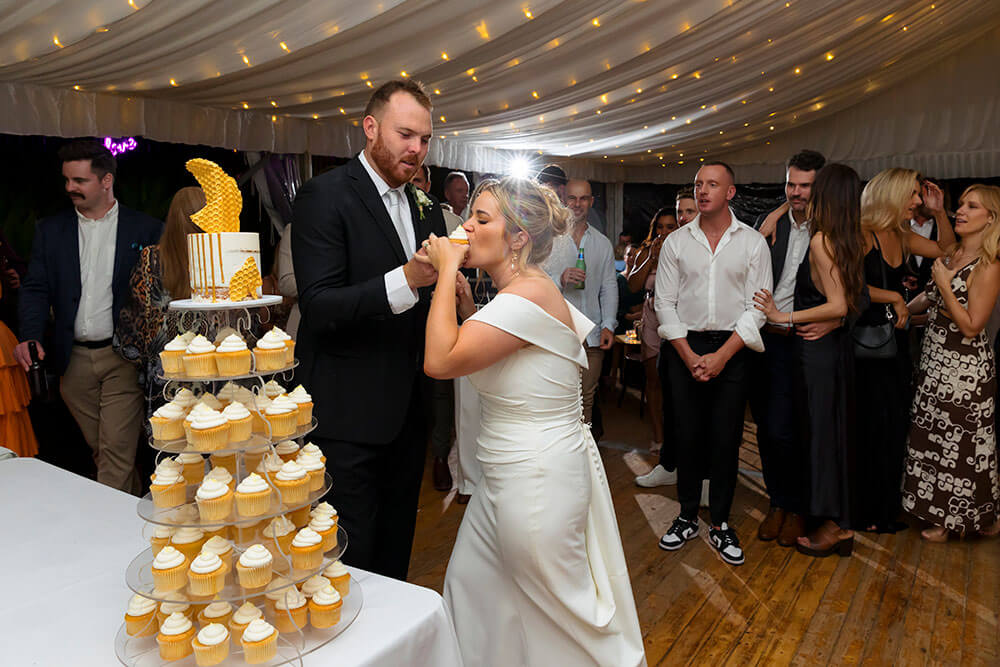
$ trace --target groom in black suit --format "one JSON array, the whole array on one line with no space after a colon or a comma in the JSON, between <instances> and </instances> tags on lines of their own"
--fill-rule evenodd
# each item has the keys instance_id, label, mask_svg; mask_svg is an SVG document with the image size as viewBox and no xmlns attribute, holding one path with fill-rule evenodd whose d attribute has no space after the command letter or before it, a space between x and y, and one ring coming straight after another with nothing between
<instances>
[{"instance_id":1,"label":"groom in black suit","mask_svg":"<svg viewBox=\"0 0 1000 667\"><path fill-rule=\"evenodd\" d=\"M324 451L333 481L330 502L336 507L350 543L345 562L405 581L412 544L427 436L421 396L428 378L422 372L425 324L436 271L413 257L430 233L445 236L445 223L438 203L408 183L425 158L432 134L431 101L419 82L391 80L374 92L365 110L363 126L367 140L365 150L347 164L311 179L299 192L295 201L292 252L302 318L298 334L299 376L317 404L318 427L312 438Z\"/></svg>"}]
</instances>

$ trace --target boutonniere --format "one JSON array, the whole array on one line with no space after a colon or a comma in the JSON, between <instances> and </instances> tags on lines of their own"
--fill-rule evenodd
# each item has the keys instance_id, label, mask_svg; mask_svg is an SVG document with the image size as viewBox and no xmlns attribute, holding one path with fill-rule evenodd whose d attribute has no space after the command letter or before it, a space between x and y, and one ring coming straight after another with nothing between
<instances>
[{"instance_id":1,"label":"boutonniere","mask_svg":"<svg viewBox=\"0 0 1000 667\"><path fill-rule=\"evenodd\" d=\"M409 183L408 187L415 200L418 210L419 217L421 221L425 219L425 208L433 206L433 201L428 197L424 191Z\"/></svg>"}]
</instances>

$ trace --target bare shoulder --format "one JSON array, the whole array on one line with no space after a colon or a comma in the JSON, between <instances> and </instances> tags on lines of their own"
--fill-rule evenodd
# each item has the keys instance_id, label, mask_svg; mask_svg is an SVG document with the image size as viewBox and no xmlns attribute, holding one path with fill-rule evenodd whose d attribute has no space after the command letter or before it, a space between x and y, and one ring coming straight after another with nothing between
<instances>
[{"instance_id":1,"label":"bare shoulder","mask_svg":"<svg viewBox=\"0 0 1000 667\"><path fill-rule=\"evenodd\" d=\"M521 279L515 281L502 291L505 293L514 294L534 303L555 318L572 328L572 318L566 302L561 292L547 275L542 274L525 276Z\"/></svg>"}]
</instances>

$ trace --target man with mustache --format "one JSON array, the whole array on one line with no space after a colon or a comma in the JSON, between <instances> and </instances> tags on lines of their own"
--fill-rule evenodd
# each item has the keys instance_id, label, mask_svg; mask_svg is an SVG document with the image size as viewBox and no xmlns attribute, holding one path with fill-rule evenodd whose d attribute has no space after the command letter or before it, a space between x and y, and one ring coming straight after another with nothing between
<instances>
[{"instance_id":1,"label":"man with mustache","mask_svg":"<svg viewBox=\"0 0 1000 667\"><path fill-rule=\"evenodd\" d=\"M367 141L364 150L347 164L313 178L301 188L295 200L292 251L301 317L297 345L300 366L297 373L314 398L319 423L312 440L323 449L334 483L328 499L338 510L351 543L345 562L404 581L407 575L426 445L426 427L422 403L428 379L422 372L425 324L436 271L413 257L431 232L444 237L445 225L439 204L409 183L426 156L432 134L431 103L422 85L412 80L389 81L374 92L364 112L363 126Z\"/></svg>"},{"instance_id":2,"label":"man with mustache","mask_svg":"<svg viewBox=\"0 0 1000 667\"><path fill-rule=\"evenodd\" d=\"M794 337L798 330L794 326L767 322L762 329L765 352L751 355L751 379L754 389L750 394L751 412L758 427L757 438L765 484L770 498L770 509L758 529L758 538L763 541L777 540L781 546L794 546L798 537L805 534L804 516L805 502L803 484L806 472L803 458L805 443L801 442L794 397L794 381L796 365ZM807 212L813 181L825 162L824 156L816 151L802 150L789 158L786 165L785 204L768 214L761 216L755 226L769 238L775 302L783 304L779 308L792 309L797 269L808 249L811 233ZM819 337L828 332L827 322L800 326L798 333L812 332Z\"/></svg>"},{"instance_id":3,"label":"man with mustache","mask_svg":"<svg viewBox=\"0 0 1000 667\"><path fill-rule=\"evenodd\" d=\"M116 160L108 149L92 140L66 144L59 150L65 189L75 208L39 221L36 228L28 272L22 286L19 305L21 342L15 349L15 357L26 371L31 362L27 344L33 340L50 370L60 376L60 393L94 455L98 482L129 493L139 494L141 484L134 465L144 410L144 397L133 365L120 357L112 347L116 320L129 291L129 278L143 247L158 243L162 230L162 222L120 205L115 197ZM42 346L50 311L55 316L48 348Z\"/></svg>"}]
</instances>

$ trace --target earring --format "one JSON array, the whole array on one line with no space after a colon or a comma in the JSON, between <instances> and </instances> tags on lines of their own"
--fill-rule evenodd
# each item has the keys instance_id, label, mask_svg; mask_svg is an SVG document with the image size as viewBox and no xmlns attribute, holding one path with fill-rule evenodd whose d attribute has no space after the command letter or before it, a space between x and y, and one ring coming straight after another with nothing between
<instances>
[{"instance_id":1,"label":"earring","mask_svg":"<svg viewBox=\"0 0 1000 667\"><path fill-rule=\"evenodd\" d=\"M511 254L511 270L516 272L519 259L519 254L517 250L513 250Z\"/></svg>"}]
</instances>

